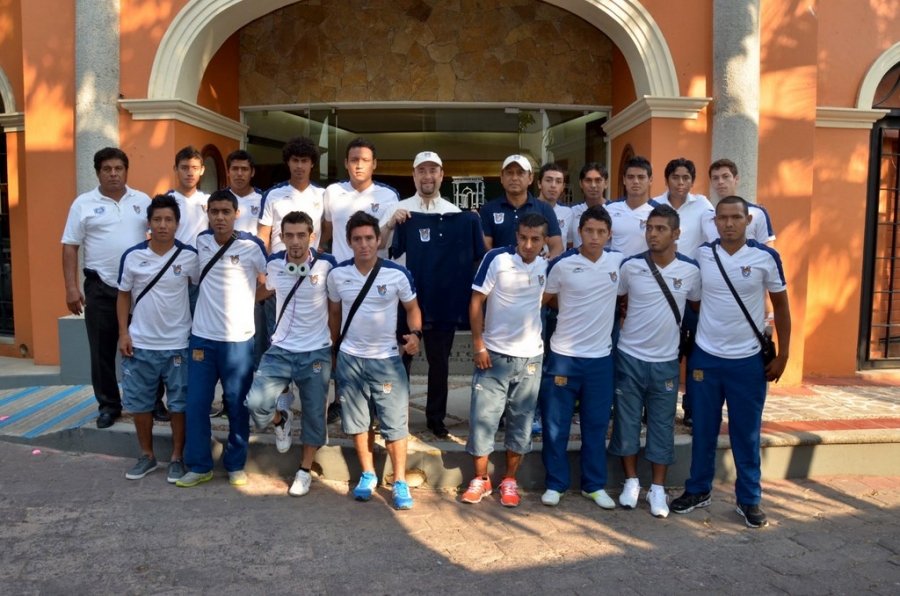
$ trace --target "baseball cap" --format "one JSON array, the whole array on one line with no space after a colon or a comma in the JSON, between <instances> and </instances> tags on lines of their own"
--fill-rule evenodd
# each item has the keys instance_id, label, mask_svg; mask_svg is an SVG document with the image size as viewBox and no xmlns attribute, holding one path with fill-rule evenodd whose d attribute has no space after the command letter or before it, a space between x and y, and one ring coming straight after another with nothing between
<instances>
[{"instance_id":1,"label":"baseball cap","mask_svg":"<svg viewBox=\"0 0 900 596\"><path fill-rule=\"evenodd\" d=\"M430 162L434 163L442 167L442 162L440 158L436 153L429 151L424 151L417 154L415 158L413 164L414 169L423 163Z\"/></svg>"},{"instance_id":2,"label":"baseball cap","mask_svg":"<svg viewBox=\"0 0 900 596\"><path fill-rule=\"evenodd\" d=\"M509 166L510 164L515 163L519 164L524 170L530 173L533 171L532 166L529 160L525 157L521 155L512 155L507 157L503 163L501 170L502 170Z\"/></svg>"}]
</instances>

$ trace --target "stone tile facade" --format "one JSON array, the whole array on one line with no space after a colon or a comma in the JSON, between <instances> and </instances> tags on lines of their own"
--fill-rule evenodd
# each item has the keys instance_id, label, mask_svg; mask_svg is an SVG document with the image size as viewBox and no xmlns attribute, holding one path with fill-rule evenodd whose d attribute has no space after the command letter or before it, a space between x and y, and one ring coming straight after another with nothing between
<instances>
[{"instance_id":1,"label":"stone tile facade","mask_svg":"<svg viewBox=\"0 0 900 596\"><path fill-rule=\"evenodd\" d=\"M611 105L612 41L603 33L573 14L536 0L305 0L269 14L245 26L240 33L240 101L241 105L302 104L312 102L405 101L478 102L498 101L593 105Z\"/></svg>"}]
</instances>

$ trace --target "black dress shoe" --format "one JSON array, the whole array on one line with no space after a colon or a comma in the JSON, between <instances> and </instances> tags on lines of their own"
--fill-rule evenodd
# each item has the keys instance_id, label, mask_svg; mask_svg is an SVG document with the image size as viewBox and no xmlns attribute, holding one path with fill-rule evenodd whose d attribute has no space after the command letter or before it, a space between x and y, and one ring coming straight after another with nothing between
<instances>
[{"instance_id":1,"label":"black dress shoe","mask_svg":"<svg viewBox=\"0 0 900 596\"><path fill-rule=\"evenodd\" d=\"M342 414L342 405L336 402L332 402L327 408L327 423L331 424L341 420Z\"/></svg>"},{"instance_id":2,"label":"black dress shoe","mask_svg":"<svg viewBox=\"0 0 900 596\"><path fill-rule=\"evenodd\" d=\"M153 414L153 419L157 421L164 422L168 422L171 420L171 416L165 405L161 401L155 403Z\"/></svg>"},{"instance_id":3,"label":"black dress shoe","mask_svg":"<svg viewBox=\"0 0 900 596\"><path fill-rule=\"evenodd\" d=\"M120 417L120 412L101 412L96 422L97 429L103 429L111 427L114 423L116 419Z\"/></svg>"},{"instance_id":4,"label":"black dress shoe","mask_svg":"<svg viewBox=\"0 0 900 596\"><path fill-rule=\"evenodd\" d=\"M683 421L684 425L688 427L692 427L692 409L684 409Z\"/></svg>"},{"instance_id":5,"label":"black dress shoe","mask_svg":"<svg viewBox=\"0 0 900 596\"><path fill-rule=\"evenodd\" d=\"M429 421L427 424L427 428L438 438L445 438L449 436L449 431L445 425L443 421L437 421L433 422Z\"/></svg>"}]
</instances>

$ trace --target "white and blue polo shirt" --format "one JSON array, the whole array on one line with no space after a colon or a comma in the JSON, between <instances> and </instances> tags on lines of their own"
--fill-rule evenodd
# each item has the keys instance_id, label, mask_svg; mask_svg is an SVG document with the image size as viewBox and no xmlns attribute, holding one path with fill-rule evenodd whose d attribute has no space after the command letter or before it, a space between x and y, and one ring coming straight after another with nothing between
<instances>
[{"instance_id":1,"label":"white and blue polo shirt","mask_svg":"<svg viewBox=\"0 0 900 596\"><path fill-rule=\"evenodd\" d=\"M272 345L294 353L310 352L331 346L331 341L328 318L327 278L331 271L337 264L332 255L317 253L314 249L310 249L309 265L316 258L315 265L300 285L288 304L272 338ZM276 292L276 318L282 311L286 299L300 277L286 273L286 250L270 255L267 266L266 288Z\"/></svg>"},{"instance_id":2,"label":"white and blue polo shirt","mask_svg":"<svg viewBox=\"0 0 900 596\"><path fill-rule=\"evenodd\" d=\"M752 219L745 232L747 239L755 240L761 244L774 241L776 238L768 212L762 206L751 203L748 203L748 212ZM715 224L715 210L713 207L706 215L703 221L704 231L708 242L712 242L720 237Z\"/></svg>"},{"instance_id":3,"label":"white and blue polo shirt","mask_svg":"<svg viewBox=\"0 0 900 596\"><path fill-rule=\"evenodd\" d=\"M709 217L709 213L713 208L712 203L703 195L689 193L683 205L676 209L680 220L680 236L676 243L676 250L684 255L692 255L701 244L718 238L717 232L710 238L709 231L705 223ZM667 192L652 199L656 204L672 206Z\"/></svg>"},{"instance_id":4,"label":"white and blue polo shirt","mask_svg":"<svg viewBox=\"0 0 900 596\"><path fill-rule=\"evenodd\" d=\"M346 226L349 219L355 212L362 211L371 215L378 219L395 203L399 202L399 195L396 190L387 185L374 181L365 189L358 192L349 181L342 181L328 186L324 193L324 220L331 222L333 227L332 253L339 263L352 258L353 254L347 241ZM388 258L388 248L378 250L378 255L383 258Z\"/></svg>"},{"instance_id":5,"label":"white and blue polo shirt","mask_svg":"<svg viewBox=\"0 0 900 596\"><path fill-rule=\"evenodd\" d=\"M238 196L234 191L231 191L237 200L239 212L234 224L234 229L238 231L249 233L257 237L258 233L258 224L261 213L261 194L258 188L254 188L250 193L243 197Z\"/></svg>"},{"instance_id":6,"label":"white and blue polo shirt","mask_svg":"<svg viewBox=\"0 0 900 596\"><path fill-rule=\"evenodd\" d=\"M628 256L641 253L647 250L646 235L646 227L649 214L658 204L651 200L634 209L627 204L626 198L621 198L606 205L606 209L612 220L610 247Z\"/></svg>"},{"instance_id":7,"label":"white and blue polo shirt","mask_svg":"<svg viewBox=\"0 0 900 596\"><path fill-rule=\"evenodd\" d=\"M312 183L301 192L291 185L288 180L267 190L262 197L258 224L271 227L270 251L274 253L282 251L286 248L281 239L281 223L284 216L289 213L295 211L303 212L310 216L313 222L315 237L311 246L318 249L322 220L325 209L324 189Z\"/></svg>"},{"instance_id":8,"label":"white and blue polo shirt","mask_svg":"<svg viewBox=\"0 0 900 596\"><path fill-rule=\"evenodd\" d=\"M175 198L180 210L180 219L176 235L176 239L187 245L196 246L199 234L209 228L209 222L207 212L207 207L209 195L197 189L190 197L186 197L176 190L172 189L165 193Z\"/></svg>"}]
</instances>

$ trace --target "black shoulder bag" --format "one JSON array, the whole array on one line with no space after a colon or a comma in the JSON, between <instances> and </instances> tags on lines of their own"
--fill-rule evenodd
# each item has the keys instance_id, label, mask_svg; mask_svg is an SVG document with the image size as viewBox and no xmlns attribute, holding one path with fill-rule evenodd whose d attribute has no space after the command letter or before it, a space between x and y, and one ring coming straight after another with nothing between
<instances>
[{"instance_id":1,"label":"black shoulder bag","mask_svg":"<svg viewBox=\"0 0 900 596\"><path fill-rule=\"evenodd\" d=\"M183 247L182 246L178 246L175 252L169 260L165 264L157 274L140 293L135 300L132 310L134 310L140 301L161 278L169 267L172 265L182 251Z\"/></svg>"},{"instance_id":2,"label":"black shoulder bag","mask_svg":"<svg viewBox=\"0 0 900 596\"><path fill-rule=\"evenodd\" d=\"M302 282L308 275L306 276L300 276L299 278L290 291L285 300L280 311L273 330L272 337L274 338L276 332L288 305L294 296ZM317 254L310 264L309 272L310 276L320 256Z\"/></svg>"},{"instance_id":3,"label":"black shoulder bag","mask_svg":"<svg viewBox=\"0 0 900 596\"><path fill-rule=\"evenodd\" d=\"M371 287L382 265L383 259L378 257L375 265L366 280L360 292L353 303L347 317L340 335L334 347L334 351L336 354L339 352L340 346L347 332L349 326L354 316Z\"/></svg>"},{"instance_id":4,"label":"black shoulder bag","mask_svg":"<svg viewBox=\"0 0 900 596\"><path fill-rule=\"evenodd\" d=\"M198 287L214 265L234 243L238 237L238 233L235 231L229 239L217 252L210 260L203 269L198 280Z\"/></svg>"},{"instance_id":5,"label":"black shoulder bag","mask_svg":"<svg viewBox=\"0 0 900 596\"><path fill-rule=\"evenodd\" d=\"M761 347L761 354L764 364L767 365L776 358L777 353L775 344L769 334L760 332L753 321L751 316L738 295L725 270L716 251L715 245L713 245L712 250L715 260L722 275L727 285L751 327Z\"/></svg>"},{"instance_id":6,"label":"black shoulder bag","mask_svg":"<svg viewBox=\"0 0 900 596\"><path fill-rule=\"evenodd\" d=\"M669 304L675 317L676 323L679 327L680 331L679 352L679 360L689 357L693 349L695 338L693 332L682 324L682 318L677 305L667 285L659 272L648 251L644 253L644 257L654 277L659 285Z\"/></svg>"}]
</instances>

